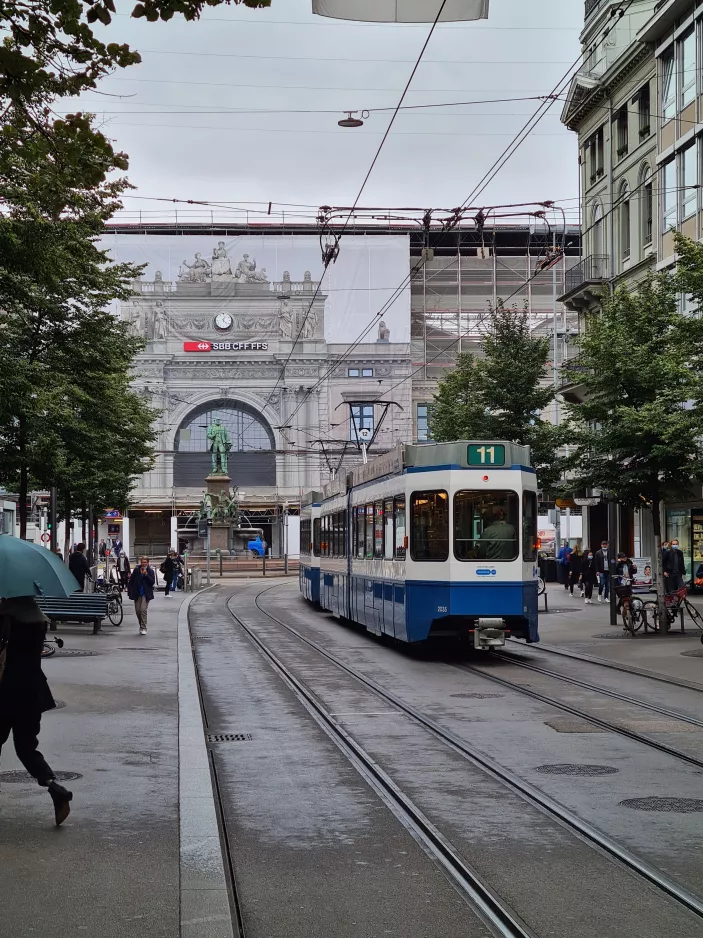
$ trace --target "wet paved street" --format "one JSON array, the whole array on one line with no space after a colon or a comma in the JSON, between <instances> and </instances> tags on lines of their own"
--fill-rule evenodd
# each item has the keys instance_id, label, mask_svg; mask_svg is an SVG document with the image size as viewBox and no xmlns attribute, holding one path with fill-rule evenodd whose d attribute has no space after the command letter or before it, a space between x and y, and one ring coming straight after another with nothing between
<instances>
[{"instance_id":1,"label":"wet paved street","mask_svg":"<svg viewBox=\"0 0 703 938\"><path fill-rule=\"evenodd\" d=\"M587 714L610 720L703 761L703 729L675 716L696 718L698 693L567 659L564 674L587 673L590 682L648 700L648 694L675 713L667 718L551 677L534 674L506 660L474 658L467 662L516 685L509 689L460 667L464 662L446 647L418 653L389 646L308 606L298 595L296 583L243 583L199 597L191 609L191 629L210 734L232 734L236 741L212 743L239 897L248 935L414 935L483 934L486 928L344 755L339 751L225 607L229 595L231 609L289 672L310 689L321 706L413 802L534 935L703 935L702 919L505 786L301 640L304 636L520 779L525 789L543 793L678 886L701 908L703 815L697 802L701 769L587 721ZM601 621L589 622L574 600L575 613L543 616L543 634L556 622L552 644L561 645L564 630L605 630ZM552 705L523 696L522 685L583 711L584 717L569 717ZM561 660L517 647L519 657L561 671ZM649 810L660 797L682 800L662 803L667 811L638 810L621 802L641 798ZM638 650L638 667L654 669L657 659ZM300 632L296 637L267 613ZM581 637L591 654L605 654Z\"/></svg>"}]
</instances>

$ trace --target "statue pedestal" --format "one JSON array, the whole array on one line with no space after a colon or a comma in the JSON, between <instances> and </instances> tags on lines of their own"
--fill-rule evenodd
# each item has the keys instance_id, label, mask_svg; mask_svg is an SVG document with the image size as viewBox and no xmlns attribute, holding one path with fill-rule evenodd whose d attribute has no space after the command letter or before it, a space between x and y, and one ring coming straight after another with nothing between
<instances>
[{"instance_id":1,"label":"statue pedestal","mask_svg":"<svg viewBox=\"0 0 703 938\"><path fill-rule=\"evenodd\" d=\"M213 554L217 549L223 553L228 554L229 550L230 524L226 522L213 522L210 529L210 547Z\"/></svg>"},{"instance_id":2,"label":"statue pedestal","mask_svg":"<svg viewBox=\"0 0 703 938\"><path fill-rule=\"evenodd\" d=\"M215 501L215 495L219 497L222 491L230 492L231 478L225 474L213 472L207 476L205 480L208 494L212 496Z\"/></svg>"}]
</instances>

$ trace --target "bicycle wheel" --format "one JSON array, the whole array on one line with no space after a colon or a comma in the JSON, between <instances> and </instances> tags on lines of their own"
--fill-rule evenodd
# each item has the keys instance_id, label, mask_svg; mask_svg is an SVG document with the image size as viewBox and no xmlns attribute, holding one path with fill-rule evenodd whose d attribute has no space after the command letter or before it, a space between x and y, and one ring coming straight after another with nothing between
<instances>
[{"instance_id":1,"label":"bicycle wheel","mask_svg":"<svg viewBox=\"0 0 703 938\"><path fill-rule=\"evenodd\" d=\"M651 600L643 603L642 616L647 618L648 627L650 627L657 631L659 630L658 615L658 606L656 601Z\"/></svg>"},{"instance_id":2,"label":"bicycle wheel","mask_svg":"<svg viewBox=\"0 0 703 938\"><path fill-rule=\"evenodd\" d=\"M108 617L112 625L116 626L120 626L123 620L123 610L122 603L111 597L108 606Z\"/></svg>"},{"instance_id":3,"label":"bicycle wheel","mask_svg":"<svg viewBox=\"0 0 703 938\"><path fill-rule=\"evenodd\" d=\"M630 604L630 608L632 620L632 628L633 632L639 631L642 627L644 622L644 602L638 597L633 597Z\"/></svg>"},{"instance_id":4,"label":"bicycle wheel","mask_svg":"<svg viewBox=\"0 0 703 938\"><path fill-rule=\"evenodd\" d=\"M45 642L42 649L41 656L43 658L47 658L53 656L56 652L56 645L49 642Z\"/></svg>"},{"instance_id":5,"label":"bicycle wheel","mask_svg":"<svg viewBox=\"0 0 703 938\"><path fill-rule=\"evenodd\" d=\"M633 635L635 634L634 621L631 608L629 603L624 603L621 612L624 629Z\"/></svg>"},{"instance_id":6,"label":"bicycle wheel","mask_svg":"<svg viewBox=\"0 0 703 938\"><path fill-rule=\"evenodd\" d=\"M703 630L703 616L699 610L689 601L685 599L685 610L689 617L699 629Z\"/></svg>"},{"instance_id":7,"label":"bicycle wheel","mask_svg":"<svg viewBox=\"0 0 703 938\"><path fill-rule=\"evenodd\" d=\"M546 590L546 583L542 577L537 577L538 589L538 595L544 594Z\"/></svg>"}]
</instances>

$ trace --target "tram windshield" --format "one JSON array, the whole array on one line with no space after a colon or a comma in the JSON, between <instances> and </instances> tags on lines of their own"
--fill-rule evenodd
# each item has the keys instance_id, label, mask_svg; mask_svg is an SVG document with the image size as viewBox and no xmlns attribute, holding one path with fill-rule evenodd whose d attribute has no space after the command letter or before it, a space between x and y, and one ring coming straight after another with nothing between
<instances>
[{"instance_id":1,"label":"tram windshield","mask_svg":"<svg viewBox=\"0 0 703 938\"><path fill-rule=\"evenodd\" d=\"M518 558L519 498L514 491L459 491L454 497L454 552L457 559L464 561L479 560L510 561Z\"/></svg>"}]
</instances>

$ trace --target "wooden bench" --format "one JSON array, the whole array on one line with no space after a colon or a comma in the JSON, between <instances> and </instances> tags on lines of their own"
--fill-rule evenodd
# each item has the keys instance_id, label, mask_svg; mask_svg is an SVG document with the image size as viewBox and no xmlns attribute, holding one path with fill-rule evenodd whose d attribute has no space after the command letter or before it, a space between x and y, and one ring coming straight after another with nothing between
<instances>
[{"instance_id":1,"label":"wooden bench","mask_svg":"<svg viewBox=\"0 0 703 938\"><path fill-rule=\"evenodd\" d=\"M107 616L108 595L103 593L85 593L77 592L67 598L49 597L36 597L37 605L50 621L50 631L57 631L57 622L93 622L93 635L100 631L102 620Z\"/></svg>"}]
</instances>

